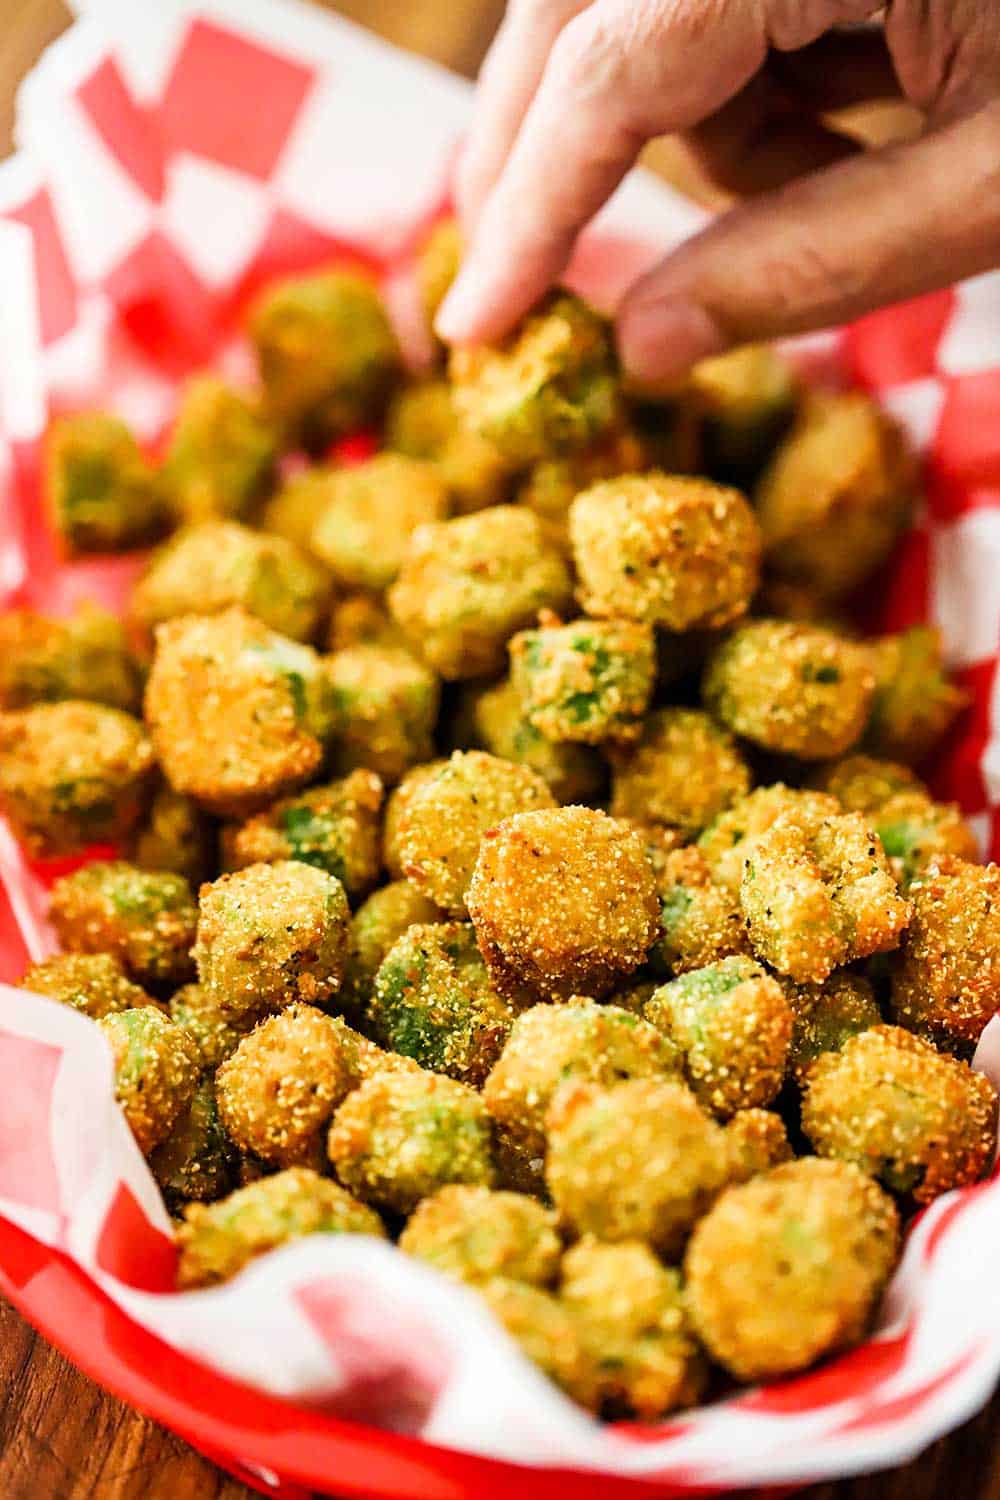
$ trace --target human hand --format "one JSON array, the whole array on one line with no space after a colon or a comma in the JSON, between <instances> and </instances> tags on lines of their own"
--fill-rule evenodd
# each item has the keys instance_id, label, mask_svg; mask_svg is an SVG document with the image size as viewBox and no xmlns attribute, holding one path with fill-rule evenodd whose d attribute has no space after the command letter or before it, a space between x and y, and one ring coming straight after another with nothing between
<instances>
[{"instance_id":1,"label":"human hand","mask_svg":"<svg viewBox=\"0 0 1000 1500\"><path fill-rule=\"evenodd\" d=\"M701 358L741 343L824 327L1000 264L1000 7L992 0L892 0L881 28L831 29L869 20L883 9L871 0L532 0L513 0L482 72L476 114L459 171L458 204L469 247L462 270L438 316L438 331L449 343L476 342L501 336L564 271L578 234L619 184L649 138L681 130L707 169L723 186L756 192L668 256L630 289L617 315L619 349L625 369L644 381L667 381ZM901 94L922 111L926 128L916 140L867 153L823 124L827 112L866 100Z\"/></svg>"}]
</instances>

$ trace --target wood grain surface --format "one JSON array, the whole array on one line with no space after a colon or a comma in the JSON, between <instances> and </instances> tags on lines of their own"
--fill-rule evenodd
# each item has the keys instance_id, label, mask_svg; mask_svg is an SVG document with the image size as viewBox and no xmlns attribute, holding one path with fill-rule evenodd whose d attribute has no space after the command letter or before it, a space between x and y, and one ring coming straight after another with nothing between
<instances>
[{"instance_id":1,"label":"wood grain surface","mask_svg":"<svg viewBox=\"0 0 1000 1500\"><path fill-rule=\"evenodd\" d=\"M253 1500L251 1492L193 1452L183 1441L103 1392L38 1336L10 1306L0 1301L0 1500ZM975 1420L937 1444L916 1462L892 1473L812 1488L802 1493L802 1500L1000 1500L1000 1397ZM474 73L503 8L502 0L349 0L334 7L398 43L467 73ZM68 22L62 0L0 0L0 157L9 149L15 87L43 48ZM656 147L652 162L681 187L698 189L682 151L669 141ZM877 115L871 133L881 135L885 121Z\"/></svg>"}]
</instances>

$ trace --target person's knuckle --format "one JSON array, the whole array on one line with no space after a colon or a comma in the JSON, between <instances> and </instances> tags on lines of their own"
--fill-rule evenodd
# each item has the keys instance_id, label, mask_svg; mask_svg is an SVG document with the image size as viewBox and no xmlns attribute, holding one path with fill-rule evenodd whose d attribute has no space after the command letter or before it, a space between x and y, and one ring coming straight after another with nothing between
<instances>
[{"instance_id":1,"label":"person's knuckle","mask_svg":"<svg viewBox=\"0 0 1000 1500\"><path fill-rule=\"evenodd\" d=\"M627 56L614 15L604 15L598 5L573 18L562 30L552 50L550 66L552 81L560 91L579 97L607 97L615 94L624 85L627 68Z\"/></svg>"}]
</instances>

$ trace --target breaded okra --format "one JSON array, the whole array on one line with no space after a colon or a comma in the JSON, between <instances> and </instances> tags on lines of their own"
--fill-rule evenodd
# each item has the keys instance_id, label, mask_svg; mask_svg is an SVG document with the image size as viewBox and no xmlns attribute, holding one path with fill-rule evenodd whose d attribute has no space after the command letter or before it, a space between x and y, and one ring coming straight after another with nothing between
<instances>
[{"instance_id":1,"label":"breaded okra","mask_svg":"<svg viewBox=\"0 0 1000 1500\"><path fill-rule=\"evenodd\" d=\"M450 506L444 480L428 461L388 452L377 455L363 463L332 474L327 485L328 499L313 528L310 548L328 567L336 582L343 587L380 592L394 581L407 554L410 537L419 526L446 518Z\"/></svg>"},{"instance_id":2,"label":"breaded okra","mask_svg":"<svg viewBox=\"0 0 1000 1500\"><path fill-rule=\"evenodd\" d=\"M199 1060L195 1045L185 1031L171 1022L158 1007L143 1007L109 1013L97 1022L110 1046L114 1062L116 1097L140 1150L145 1156L167 1138L192 1101L199 1078Z\"/></svg>"},{"instance_id":3,"label":"breaded okra","mask_svg":"<svg viewBox=\"0 0 1000 1500\"><path fill-rule=\"evenodd\" d=\"M638 735L652 695L656 672L656 654L652 627L635 621L577 621L563 626L555 615L543 615L538 627L515 635L509 644L512 684L518 693L528 722L554 742L577 741L594 744L607 740L632 739Z\"/></svg>"},{"instance_id":4,"label":"breaded okra","mask_svg":"<svg viewBox=\"0 0 1000 1500\"><path fill-rule=\"evenodd\" d=\"M53 886L49 916L64 947L78 953L109 953L118 959L128 975L138 983L160 989L186 983L194 974L191 952L198 912L187 880L173 873L142 870L126 861L95 861L58 880Z\"/></svg>"},{"instance_id":5,"label":"breaded okra","mask_svg":"<svg viewBox=\"0 0 1000 1500\"><path fill-rule=\"evenodd\" d=\"M50 430L47 445L46 499L53 528L68 556L123 551L157 541L167 530L171 521L166 488L141 453L134 436L124 422L106 413L88 412L60 418Z\"/></svg>"},{"instance_id":6,"label":"breaded okra","mask_svg":"<svg viewBox=\"0 0 1000 1500\"><path fill-rule=\"evenodd\" d=\"M58 620L26 609L12 610L0 616L0 709L15 711L39 703L70 699L86 700L133 713L141 706L141 671L130 649L124 628L116 616L86 603L72 615Z\"/></svg>"},{"instance_id":7,"label":"breaded okra","mask_svg":"<svg viewBox=\"0 0 1000 1500\"><path fill-rule=\"evenodd\" d=\"M278 447L276 435L264 418L255 399L209 374L190 380L184 391L161 477L176 511L187 523L216 519L247 520L274 482Z\"/></svg>"},{"instance_id":8,"label":"breaded okra","mask_svg":"<svg viewBox=\"0 0 1000 1500\"><path fill-rule=\"evenodd\" d=\"M429 759L433 750L433 734L440 702L440 684L432 671L407 650L373 645L358 645L340 650L324 662L334 715L334 731L331 756L333 768L342 775L360 767L376 773L386 785L394 785L411 766Z\"/></svg>"},{"instance_id":9,"label":"breaded okra","mask_svg":"<svg viewBox=\"0 0 1000 1500\"><path fill-rule=\"evenodd\" d=\"M562 1251L554 1213L532 1199L518 1193L494 1190L480 1185L455 1184L444 1187L421 1202L411 1216L398 1242L402 1251L426 1261L449 1277L475 1284L499 1276L532 1285L549 1286L556 1280Z\"/></svg>"},{"instance_id":10,"label":"breaded okra","mask_svg":"<svg viewBox=\"0 0 1000 1500\"><path fill-rule=\"evenodd\" d=\"M637 742L615 747L611 754L613 768L611 808L615 816L675 828L689 837L698 834L732 803L750 790L751 774L730 733L701 710L675 707L654 709L644 720Z\"/></svg>"}]
</instances>

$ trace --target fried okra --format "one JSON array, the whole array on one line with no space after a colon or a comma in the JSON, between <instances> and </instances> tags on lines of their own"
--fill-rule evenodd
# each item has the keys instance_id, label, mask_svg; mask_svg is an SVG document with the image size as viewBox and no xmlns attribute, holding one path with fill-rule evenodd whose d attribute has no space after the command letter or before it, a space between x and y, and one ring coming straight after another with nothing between
<instances>
[{"instance_id":1,"label":"fried okra","mask_svg":"<svg viewBox=\"0 0 1000 1500\"><path fill-rule=\"evenodd\" d=\"M866 648L821 627L780 620L755 620L736 629L710 656L703 683L705 704L735 733L768 750L810 760L841 755L859 740L868 717L875 683Z\"/></svg>"},{"instance_id":2,"label":"fried okra","mask_svg":"<svg viewBox=\"0 0 1000 1500\"><path fill-rule=\"evenodd\" d=\"M66 619L55 619L27 610L13 610L0 617L0 710L18 710L39 703L71 699L91 701L129 712L137 711L141 702L141 675L138 663L132 654L121 622L107 611L86 604Z\"/></svg>"},{"instance_id":3,"label":"fried okra","mask_svg":"<svg viewBox=\"0 0 1000 1500\"><path fill-rule=\"evenodd\" d=\"M698 841L698 848L705 858L713 880L738 896L745 861L754 840L769 829L780 816L786 814L801 827L811 830L824 819L838 814L843 810L836 798L821 792L793 788L779 782L760 788L736 799L707 826Z\"/></svg>"},{"instance_id":4,"label":"fried okra","mask_svg":"<svg viewBox=\"0 0 1000 1500\"><path fill-rule=\"evenodd\" d=\"M302 471L290 474L260 512L259 525L262 531L284 539L307 552L311 545L314 528L329 503L331 484L338 471L330 466L317 464Z\"/></svg>"},{"instance_id":5,"label":"fried okra","mask_svg":"<svg viewBox=\"0 0 1000 1500\"><path fill-rule=\"evenodd\" d=\"M925 759L969 701L968 693L950 680L943 666L941 634L935 627L916 626L899 634L886 636L867 645L877 683L863 743L875 755L894 757L915 765Z\"/></svg>"},{"instance_id":6,"label":"fried okra","mask_svg":"<svg viewBox=\"0 0 1000 1500\"><path fill-rule=\"evenodd\" d=\"M139 721L124 712L95 703L67 700L0 714L0 806L23 843L36 855L73 854L95 844L117 843L127 837L141 817L149 795L153 765L153 749Z\"/></svg>"},{"instance_id":7,"label":"fried okra","mask_svg":"<svg viewBox=\"0 0 1000 1500\"><path fill-rule=\"evenodd\" d=\"M746 1182L755 1176L791 1159L793 1155L784 1122L779 1114L763 1108L753 1107L738 1110L725 1125L725 1135L729 1158L730 1181L734 1183Z\"/></svg>"},{"instance_id":8,"label":"fried okra","mask_svg":"<svg viewBox=\"0 0 1000 1500\"><path fill-rule=\"evenodd\" d=\"M588 614L603 618L629 618L656 624L677 632L725 626L744 614L758 583L760 544L758 525L749 504L740 493L705 480L653 472L620 476L597 484L577 496L570 509L570 531L582 605Z\"/></svg>"},{"instance_id":9,"label":"fried okra","mask_svg":"<svg viewBox=\"0 0 1000 1500\"><path fill-rule=\"evenodd\" d=\"M410 650L407 635L388 612L383 597L358 592L349 594L335 602L330 613L327 634L327 644L330 652L338 652L349 647L363 645L394 649Z\"/></svg>"},{"instance_id":10,"label":"fried okra","mask_svg":"<svg viewBox=\"0 0 1000 1500\"><path fill-rule=\"evenodd\" d=\"M207 989L199 983L190 983L175 992L169 1003L169 1013L172 1021L186 1030L198 1049L203 1069L214 1071L233 1052L258 1019L254 1011L247 1016L231 1017L223 1014Z\"/></svg>"},{"instance_id":11,"label":"fried okra","mask_svg":"<svg viewBox=\"0 0 1000 1500\"><path fill-rule=\"evenodd\" d=\"M216 1101L215 1085L211 1077L203 1077L187 1109L174 1125L169 1135L151 1153L149 1165L154 1177L163 1192L168 1208L175 1209L187 1201L211 1201L221 1198L233 1187L236 1173L236 1153L221 1126Z\"/></svg>"},{"instance_id":12,"label":"fried okra","mask_svg":"<svg viewBox=\"0 0 1000 1500\"><path fill-rule=\"evenodd\" d=\"M381 869L380 822L383 788L380 778L372 771L358 770L339 781L312 788L278 802L241 825L231 829L223 840L229 869L238 869L250 864L294 860L317 867L340 880L350 900L360 900L376 883Z\"/></svg>"},{"instance_id":13,"label":"fried okra","mask_svg":"<svg viewBox=\"0 0 1000 1500\"><path fill-rule=\"evenodd\" d=\"M459 917L466 914L466 895L485 831L517 812L555 807L555 801L542 778L525 766L503 760L482 751L456 751L448 761L414 788L399 816L397 838L404 874L441 908Z\"/></svg>"},{"instance_id":14,"label":"fried okra","mask_svg":"<svg viewBox=\"0 0 1000 1500\"><path fill-rule=\"evenodd\" d=\"M51 892L50 919L65 949L76 953L111 953L134 981L156 989L182 984L193 977L192 949L198 912L188 882L172 872L145 871L125 861L95 861L56 881Z\"/></svg>"},{"instance_id":15,"label":"fried okra","mask_svg":"<svg viewBox=\"0 0 1000 1500\"><path fill-rule=\"evenodd\" d=\"M503 668L509 636L532 623L541 608L559 610L570 603L571 585L564 558L544 541L538 518L520 507L495 506L470 515L421 527L413 536L399 576L388 595L392 612L432 668L449 681L499 673Z\"/></svg>"},{"instance_id":16,"label":"fried okra","mask_svg":"<svg viewBox=\"0 0 1000 1500\"><path fill-rule=\"evenodd\" d=\"M258 1024L219 1067L216 1082L219 1116L227 1135L240 1150L270 1164L282 1167L301 1165L319 1167L325 1160L325 1133L335 1109L357 1083L353 1053L335 1019L308 1005L296 1003Z\"/></svg>"},{"instance_id":17,"label":"fried okra","mask_svg":"<svg viewBox=\"0 0 1000 1500\"><path fill-rule=\"evenodd\" d=\"M662 934L650 957L656 969L675 975L698 969L732 955L749 953L749 945L742 912L736 893L712 880L708 864L701 850L692 845L669 851L656 869Z\"/></svg>"},{"instance_id":18,"label":"fried okra","mask_svg":"<svg viewBox=\"0 0 1000 1500\"><path fill-rule=\"evenodd\" d=\"M472 1088L445 1076L419 1071L387 1073L371 1077L348 1096L335 1114L328 1138L329 1155L339 1179L364 1200L398 1213L409 1214L421 1200L451 1182L492 1187L495 1172L491 1151L489 1118L482 1099Z\"/></svg>"},{"instance_id":19,"label":"fried okra","mask_svg":"<svg viewBox=\"0 0 1000 1500\"><path fill-rule=\"evenodd\" d=\"M986 866L944 857L930 866L910 888L913 918L893 966L889 1013L899 1024L945 1045L975 1041L1000 1004L1000 867L992 863Z\"/></svg>"},{"instance_id":20,"label":"fried okra","mask_svg":"<svg viewBox=\"0 0 1000 1500\"><path fill-rule=\"evenodd\" d=\"M284 538L254 531L233 521L209 520L185 527L154 554L145 573L134 590L130 604L133 619L148 631L168 620L190 614L211 615L237 605L274 630L295 640L308 641L315 636L327 603L329 588L325 573L312 557Z\"/></svg>"},{"instance_id":21,"label":"fried okra","mask_svg":"<svg viewBox=\"0 0 1000 1500\"><path fill-rule=\"evenodd\" d=\"M416 269L422 307L430 328L449 288L457 275L463 252L462 231L456 219L449 217L438 221L428 235L420 251Z\"/></svg>"},{"instance_id":22,"label":"fried okra","mask_svg":"<svg viewBox=\"0 0 1000 1500\"><path fill-rule=\"evenodd\" d=\"M250 333L258 355L267 411L286 441L314 449L378 416L399 371L399 354L392 329L376 287L366 277L344 271L331 271L290 279L269 290L259 301L251 317Z\"/></svg>"},{"instance_id":23,"label":"fried okra","mask_svg":"<svg viewBox=\"0 0 1000 1500\"><path fill-rule=\"evenodd\" d=\"M545 781L557 802L565 804L599 800L605 779L604 764L596 750L578 742L554 742L541 733L526 717L520 695L512 681L508 678L491 687L475 690L471 711L474 737L490 754L528 767Z\"/></svg>"},{"instance_id":24,"label":"fried okra","mask_svg":"<svg viewBox=\"0 0 1000 1500\"><path fill-rule=\"evenodd\" d=\"M871 816L897 795L919 792L927 794L927 789L916 774L907 766L895 761L880 759L861 753L854 753L820 767L811 778L811 785L837 798L845 811L855 811Z\"/></svg>"},{"instance_id":25,"label":"fried okra","mask_svg":"<svg viewBox=\"0 0 1000 1500\"><path fill-rule=\"evenodd\" d=\"M48 997L79 1011L95 1020L120 1011L156 1005L156 1001L139 986L127 977L117 959L108 952L86 953L67 952L56 954L47 959L29 966L18 983L21 988Z\"/></svg>"},{"instance_id":26,"label":"fried okra","mask_svg":"<svg viewBox=\"0 0 1000 1500\"><path fill-rule=\"evenodd\" d=\"M424 1067L479 1087L501 1052L515 1012L510 1002L496 992L479 951L471 925L460 921L411 925L388 951L377 972L368 1015L375 1035L389 1048L420 1063Z\"/></svg>"},{"instance_id":27,"label":"fried okra","mask_svg":"<svg viewBox=\"0 0 1000 1500\"><path fill-rule=\"evenodd\" d=\"M640 738L633 744L613 748L612 811L616 817L669 826L690 837L696 835L733 802L750 791L751 773L729 732L701 710L673 707L653 710L643 721Z\"/></svg>"},{"instance_id":28,"label":"fried okra","mask_svg":"<svg viewBox=\"0 0 1000 1500\"><path fill-rule=\"evenodd\" d=\"M882 1016L871 984L862 975L840 971L819 984L785 984L785 992L791 1006L794 1019L788 1071L801 1085L814 1061L823 1054L839 1052L847 1041L864 1031L881 1024Z\"/></svg>"},{"instance_id":29,"label":"fried okra","mask_svg":"<svg viewBox=\"0 0 1000 1500\"><path fill-rule=\"evenodd\" d=\"M402 777L398 784L390 793L386 801L382 837L382 857L384 866L392 878L398 880L404 878L403 860L399 842L399 830L408 802L419 787L448 762L443 759L436 759L413 767Z\"/></svg>"},{"instance_id":30,"label":"fried okra","mask_svg":"<svg viewBox=\"0 0 1000 1500\"><path fill-rule=\"evenodd\" d=\"M407 650L359 644L340 651L325 661L334 717L334 735L331 754L333 768L343 775L359 767L375 772L388 785L395 784L412 765L429 759L433 749L433 734L440 702L440 685L433 672Z\"/></svg>"},{"instance_id":31,"label":"fried okra","mask_svg":"<svg viewBox=\"0 0 1000 1500\"><path fill-rule=\"evenodd\" d=\"M820 982L842 964L896 947L912 913L909 903L901 897L881 843L861 814L841 814L823 820L810 832L786 814L755 840L746 858L741 886L741 902L754 952L782 974L800 982Z\"/></svg>"},{"instance_id":32,"label":"fried okra","mask_svg":"<svg viewBox=\"0 0 1000 1500\"><path fill-rule=\"evenodd\" d=\"M858 1343L866 1333L898 1255L898 1215L892 1200L869 1178L848 1163L806 1158L776 1167L726 1191L694 1230L685 1256L686 1302L696 1332L712 1356L739 1380L771 1379L800 1370L818 1359Z\"/></svg>"},{"instance_id":33,"label":"fried okra","mask_svg":"<svg viewBox=\"0 0 1000 1500\"><path fill-rule=\"evenodd\" d=\"M200 981L224 1017L229 1019L285 1007L298 1000L321 1005L330 1001L342 986L345 970L350 914L343 884L327 872L296 860L250 865L201 888L194 956Z\"/></svg>"},{"instance_id":34,"label":"fried okra","mask_svg":"<svg viewBox=\"0 0 1000 1500\"><path fill-rule=\"evenodd\" d=\"M448 512L448 495L443 479L429 462L395 453L380 453L363 463L332 474L327 485L328 500L313 529L310 548L329 568L336 582L345 587L380 592L395 579L405 558L412 533L421 525L443 520Z\"/></svg>"},{"instance_id":35,"label":"fried okra","mask_svg":"<svg viewBox=\"0 0 1000 1500\"><path fill-rule=\"evenodd\" d=\"M656 990L643 1009L644 1018L667 1035L682 1052L687 1080L701 1106L724 1119L741 1109L767 1106L776 1096L783 1082L793 1027L793 1014L779 983L750 958L734 956L686 973Z\"/></svg>"},{"instance_id":36,"label":"fried okra","mask_svg":"<svg viewBox=\"0 0 1000 1500\"><path fill-rule=\"evenodd\" d=\"M318 773L335 716L330 682L321 660L311 648L276 633L238 607L213 616L191 616L167 622L156 631L157 648L146 694L146 714L157 756L171 785L223 817L247 817L278 796L293 790Z\"/></svg>"},{"instance_id":37,"label":"fried okra","mask_svg":"<svg viewBox=\"0 0 1000 1500\"><path fill-rule=\"evenodd\" d=\"M898 1026L875 1026L847 1040L839 1051L820 1056L806 1075L802 1106L802 1128L819 1156L849 1161L897 1193L910 1195L917 1203L926 1204L945 1191L977 1181L989 1166L996 1141L998 1096L987 1078L958 1059L936 1051L932 1044Z\"/></svg>"},{"instance_id":38,"label":"fried okra","mask_svg":"<svg viewBox=\"0 0 1000 1500\"><path fill-rule=\"evenodd\" d=\"M798 395L797 383L789 365L768 344L747 345L697 363L688 376L687 395L700 420L704 468L714 476L742 486L755 480L793 419Z\"/></svg>"},{"instance_id":39,"label":"fried okra","mask_svg":"<svg viewBox=\"0 0 1000 1500\"><path fill-rule=\"evenodd\" d=\"M537 514L547 540L565 554L571 553L570 526L570 509L577 495L602 480L639 472L650 466L643 442L632 427L624 423L587 448L561 458L547 458L533 464L519 485L516 501Z\"/></svg>"},{"instance_id":40,"label":"fried okra","mask_svg":"<svg viewBox=\"0 0 1000 1500\"><path fill-rule=\"evenodd\" d=\"M145 870L169 871L182 876L195 888L216 868L217 842L215 825L194 800L163 782L154 791L148 810L130 839L128 850L130 861Z\"/></svg>"},{"instance_id":41,"label":"fried okra","mask_svg":"<svg viewBox=\"0 0 1000 1500\"><path fill-rule=\"evenodd\" d=\"M883 844L897 879L905 892L931 866L947 856L973 861L978 861L979 848L975 833L964 817L958 803L937 803L921 792L896 795L869 818Z\"/></svg>"},{"instance_id":42,"label":"fried okra","mask_svg":"<svg viewBox=\"0 0 1000 1500\"><path fill-rule=\"evenodd\" d=\"M756 502L769 567L782 577L809 585L830 600L842 597L869 575L887 556L908 520L915 486L914 466L900 430L864 393L852 392L841 394L813 394L806 400L797 421L758 484Z\"/></svg>"},{"instance_id":43,"label":"fried okra","mask_svg":"<svg viewBox=\"0 0 1000 1500\"><path fill-rule=\"evenodd\" d=\"M101 552L116 552L149 544L163 535L171 522L166 492L152 468L147 464L131 431L122 421L105 413L79 413L57 421L50 431L47 448L47 499L53 528L69 556Z\"/></svg>"},{"instance_id":44,"label":"fried okra","mask_svg":"<svg viewBox=\"0 0 1000 1500\"><path fill-rule=\"evenodd\" d=\"M389 448L413 458L432 462L445 487L455 514L467 514L502 503L507 497L511 480L510 466L492 443L462 426L456 413L451 388L443 381L431 381L407 387L400 392L389 411L386 426L386 441Z\"/></svg>"},{"instance_id":45,"label":"fried okra","mask_svg":"<svg viewBox=\"0 0 1000 1500\"><path fill-rule=\"evenodd\" d=\"M179 1290L214 1285L231 1279L256 1257L312 1233L352 1233L384 1238L385 1229L377 1215L337 1184L304 1167L294 1167L241 1187L221 1201L210 1205L197 1203L189 1206L176 1236L180 1252L177 1279Z\"/></svg>"},{"instance_id":46,"label":"fried okra","mask_svg":"<svg viewBox=\"0 0 1000 1500\"><path fill-rule=\"evenodd\" d=\"M576 993L601 997L641 964L659 933L659 904L653 872L641 837L627 824L586 807L520 812L485 832L466 902L491 976L502 993L516 995L523 987L541 998L564 999Z\"/></svg>"},{"instance_id":47,"label":"fried okra","mask_svg":"<svg viewBox=\"0 0 1000 1500\"><path fill-rule=\"evenodd\" d=\"M245 520L272 486L276 471L277 443L275 434L264 419L255 400L209 374L190 381L184 392L162 473L163 480L177 514L187 523L218 519Z\"/></svg>"},{"instance_id":48,"label":"fried okra","mask_svg":"<svg viewBox=\"0 0 1000 1500\"><path fill-rule=\"evenodd\" d=\"M556 1280L562 1251L554 1214L534 1200L519 1193L493 1190L484 1186L457 1184L444 1187L417 1205L398 1242L403 1251L427 1262L449 1277L475 1284L499 1276L536 1286L549 1286Z\"/></svg>"},{"instance_id":49,"label":"fried okra","mask_svg":"<svg viewBox=\"0 0 1000 1500\"><path fill-rule=\"evenodd\" d=\"M563 1260L560 1299L580 1321L584 1343L594 1361L602 1410L610 1417L632 1416L651 1421L677 1408L693 1405L704 1391L708 1370L686 1313L680 1276L676 1270L664 1267L645 1244L635 1240L608 1245L588 1234L569 1250Z\"/></svg>"},{"instance_id":50,"label":"fried okra","mask_svg":"<svg viewBox=\"0 0 1000 1500\"><path fill-rule=\"evenodd\" d=\"M590 1000L576 998L564 1005L537 1004L515 1018L502 1052L483 1086L483 1098L500 1135L527 1162L545 1155L547 1110L560 1085L570 1079L608 1087L623 1079L676 1075L682 1064L677 1046L641 1017L613 1004L600 1005Z\"/></svg>"},{"instance_id":51,"label":"fried okra","mask_svg":"<svg viewBox=\"0 0 1000 1500\"><path fill-rule=\"evenodd\" d=\"M451 353L450 370L456 407L463 422L495 445L512 464L520 466L585 448L614 426L620 417L620 398L609 326L579 299L557 292L526 318L501 346L458 347Z\"/></svg>"},{"instance_id":52,"label":"fried okra","mask_svg":"<svg viewBox=\"0 0 1000 1500\"><path fill-rule=\"evenodd\" d=\"M597 1377L592 1358L585 1345L581 1322L562 1301L542 1289L508 1277L496 1277L479 1285L477 1289L491 1311L528 1359L574 1400L588 1409L595 1409L599 1398Z\"/></svg>"},{"instance_id":53,"label":"fried okra","mask_svg":"<svg viewBox=\"0 0 1000 1500\"><path fill-rule=\"evenodd\" d=\"M553 742L576 741L593 744L637 737L653 691L656 672L656 655L652 627L633 621L577 621L563 626L555 616L545 615L536 629L519 633L510 641L511 678L530 724Z\"/></svg>"},{"instance_id":54,"label":"fried okra","mask_svg":"<svg viewBox=\"0 0 1000 1500\"><path fill-rule=\"evenodd\" d=\"M396 942L415 924L427 924L444 921L444 914L414 885L405 879L391 882L372 893L358 908L351 922L345 984L343 994L345 1008L356 1014L364 1012L372 995L375 977L383 961Z\"/></svg>"},{"instance_id":55,"label":"fried okra","mask_svg":"<svg viewBox=\"0 0 1000 1500\"><path fill-rule=\"evenodd\" d=\"M547 1112L548 1144L545 1171L547 1185L562 1223L576 1235L591 1233L608 1242L643 1240L668 1260L679 1256L690 1231L728 1180L729 1166L725 1132L702 1109L683 1083L658 1078L638 1078L606 1088L587 1083L563 1084Z\"/></svg>"},{"instance_id":56,"label":"fried okra","mask_svg":"<svg viewBox=\"0 0 1000 1500\"><path fill-rule=\"evenodd\" d=\"M141 1152L146 1155L167 1138L189 1106L197 1087L200 1069L197 1050L185 1031L172 1023L159 1008L149 1006L109 1013L97 1022L110 1046L114 1062L116 1097Z\"/></svg>"}]
</instances>

